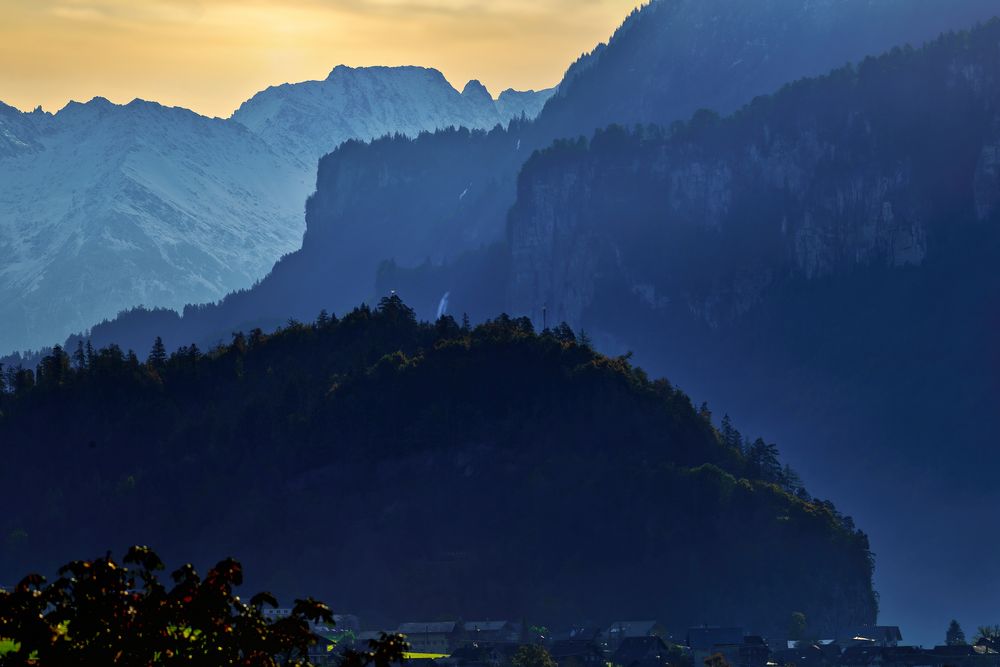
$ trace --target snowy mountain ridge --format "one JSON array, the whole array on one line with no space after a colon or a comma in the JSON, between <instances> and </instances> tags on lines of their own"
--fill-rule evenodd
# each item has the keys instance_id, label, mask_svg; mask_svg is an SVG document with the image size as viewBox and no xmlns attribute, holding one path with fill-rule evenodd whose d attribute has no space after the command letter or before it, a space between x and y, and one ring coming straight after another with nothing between
<instances>
[{"instance_id":1,"label":"snowy mountain ridge","mask_svg":"<svg viewBox=\"0 0 1000 667\"><path fill-rule=\"evenodd\" d=\"M266 272L277 255L295 249L302 236L302 204L311 187L305 164L271 150L269 145L238 124L137 100L122 106L97 98L85 104L71 103L56 114L26 114L10 122L5 114L0 132L9 148L0 159L0 248L5 260L0 270L0 346L6 349L50 344L70 332L140 303L180 308L194 294L210 300L237 286L250 284Z\"/></svg>"},{"instance_id":2,"label":"snowy mountain ridge","mask_svg":"<svg viewBox=\"0 0 1000 667\"><path fill-rule=\"evenodd\" d=\"M410 136L453 126L474 129L492 129L524 114L533 119L556 90L518 92L512 90L504 91L496 101L478 80L469 81L461 93L455 89L439 70L420 67L378 67L356 68L337 66L325 80L273 86L253 96L233 114L232 119L244 125L276 147L283 147L297 156L309 156L314 162L348 139L372 140L388 133L398 133ZM372 104L372 100L380 100L381 104Z\"/></svg>"},{"instance_id":3,"label":"snowy mountain ridge","mask_svg":"<svg viewBox=\"0 0 1000 667\"><path fill-rule=\"evenodd\" d=\"M506 93L497 101L457 92L438 71L418 68L335 69L327 81L280 85L253 97L230 119L207 118L189 110L138 100L120 106L100 97L85 103L71 102L55 114L36 110L27 114L0 102L0 293L0 350L28 349L51 344L138 304L179 309L186 303L209 302L261 279L280 256L299 248L304 228L303 204L315 185L315 161L347 139L369 139L391 133L412 134L455 125L486 129L544 105L547 93Z\"/></svg>"}]
</instances>

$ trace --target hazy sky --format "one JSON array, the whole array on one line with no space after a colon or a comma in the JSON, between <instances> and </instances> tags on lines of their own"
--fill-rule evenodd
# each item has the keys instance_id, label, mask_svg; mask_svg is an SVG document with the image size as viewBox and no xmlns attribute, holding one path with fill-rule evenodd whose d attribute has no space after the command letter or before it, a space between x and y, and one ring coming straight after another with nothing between
<instances>
[{"instance_id":1,"label":"hazy sky","mask_svg":"<svg viewBox=\"0 0 1000 667\"><path fill-rule=\"evenodd\" d=\"M242 100L270 84L324 78L334 65L411 64L437 67L460 89L469 78L480 78L494 94L505 88L540 88L554 85L574 58L606 39L640 0L0 0L0 100L26 110L41 104L47 110L58 110L70 99L85 100L100 95L121 103L137 97L190 108L208 115L228 116Z\"/></svg>"}]
</instances>

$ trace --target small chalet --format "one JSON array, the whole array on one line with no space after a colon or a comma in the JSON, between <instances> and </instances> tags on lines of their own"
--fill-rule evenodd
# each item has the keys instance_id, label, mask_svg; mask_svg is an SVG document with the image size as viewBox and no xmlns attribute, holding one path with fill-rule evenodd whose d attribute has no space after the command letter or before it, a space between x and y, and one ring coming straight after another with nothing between
<instances>
[{"instance_id":1,"label":"small chalet","mask_svg":"<svg viewBox=\"0 0 1000 667\"><path fill-rule=\"evenodd\" d=\"M693 664L699 666L703 664L705 659L716 653L722 654L730 665L738 665L740 660L740 649L744 643L744 630L740 627L725 627L704 626L689 629L686 638L687 645L692 651Z\"/></svg>"},{"instance_id":2,"label":"small chalet","mask_svg":"<svg viewBox=\"0 0 1000 667\"><path fill-rule=\"evenodd\" d=\"M644 621L617 621L611 624L603 633L602 639L609 652L615 653L623 640L629 638L635 638L655 636L663 637L667 635L665 629L658 621L652 620Z\"/></svg>"},{"instance_id":3,"label":"small chalet","mask_svg":"<svg viewBox=\"0 0 1000 667\"><path fill-rule=\"evenodd\" d=\"M669 650L664 641L658 636L627 637L621 640L619 645L613 656L613 663L619 667L666 667L669 663Z\"/></svg>"},{"instance_id":4,"label":"small chalet","mask_svg":"<svg viewBox=\"0 0 1000 667\"><path fill-rule=\"evenodd\" d=\"M750 635L744 637L741 645L738 650L738 667L767 667L771 654L770 648L762 636Z\"/></svg>"},{"instance_id":5,"label":"small chalet","mask_svg":"<svg viewBox=\"0 0 1000 667\"><path fill-rule=\"evenodd\" d=\"M405 636L414 653L439 654L444 655L449 654L461 644L462 632L461 624L456 621L446 621L444 622L414 622L404 623L399 626L396 632Z\"/></svg>"},{"instance_id":6,"label":"small chalet","mask_svg":"<svg viewBox=\"0 0 1000 667\"><path fill-rule=\"evenodd\" d=\"M796 665L796 667L826 667L837 664L838 655L833 658L832 662L827 654L820 646L813 644L804 644L800 646L793 646L775 651L771 654L771 662L780 665ZM796 642L789 642L795 645Z\"/></svg>"},{"instance_id":7,"label":"small chalet","mask_svg":"<svg viewBox=\"0 0 1000 667\"><path fill-rule=\"evenodd\" d=\"M517 644L509 643L469 643L454 650L449 658L440 660L439 664L455 667L502 667L510 664L517 649Z\"/></svg>"},{"instance_id":8,"label":"small chalet","mask_svg":"<svg viewBox=\"0 0 1000 667\"><path fill-rule=\"evenodd\" d=\"M595 638L589 639L566 639L556 640L549 649L549 653L555 662L561 667L602 667L606 662L604 654Z\"/></svg>"},{"instance_id":9,"label":"small chalet","mask_svg":"<svg viewBox=\"0 0 1000 667\"><path fill-rule=\"evenodd\" d=\"M476 642L503 642L516 643L522 641L522 624L509 621L469 621L462 624L466 640Z\"/></svg>"},{"instance_id":10,"label":"small chalet","mask_svg":"<svg viewBox=\"0 0 1000 667\"><path fill-rule=\"evenodd\" d=\"M836 641L844 648L855 646L871 645L884 648L898 646L902 639L901 629L897 626L873 626L869 625L851 628L846 632L841 632Z\"/></svg>"},{"instance_id":11,"label":"small chalet","mask_svg":"<svg viewBox=\"0 0 1000 667\"><path fill-rule=\"evenodd\" d=\"M572 627L566 630L554 633L552 637L553 641L574 640L585 640L593 642L599 642L605 631L596 626L585 626L581 625Z\"/></svg>"}]
</instances>

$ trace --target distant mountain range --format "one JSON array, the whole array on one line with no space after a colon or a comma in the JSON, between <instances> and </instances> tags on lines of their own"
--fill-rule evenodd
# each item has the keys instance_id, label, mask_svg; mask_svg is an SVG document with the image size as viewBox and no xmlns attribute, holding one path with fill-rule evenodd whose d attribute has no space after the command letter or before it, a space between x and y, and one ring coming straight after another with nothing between
<instances>
[{"instance_id":1,"label":"distant mountain range","mask_svg":"<svg viewBox=\"0 0 1000 667\"><path fill-rule=\"evenodd\" d=\"M57 114L23 114L7 106L0 110L9 143L17 147L0 160L0 250L5 260L0 267L0 342L7 349L35 346L137 303L180 306L192 296L210 300L231 289L253 283L277 257L300 244L302 204L312 185L306 163L281 153L236 122L205 118L189 111L138 101L120 107L98 97L87 104L71 103Z\"/></svg>"},{"instance_id":2,"label":"distant mountain range","mask_svg":"<svg viewBox=\"0 0 1000 667\"><path fill-rule=\"evenodd\" d=\"M472 81L460 94L435 70L412 67L355 69L338 66L325 81L288 84L266 90L248 101L228 120L206 118L186 110L140 101L117 106L99 97L85 104L72 103L57 113L24 113L0 103L0 250L5 258L0 273L0 351L42 346L138 304L176 308L192 302L211 301L260 279L277 258L299 247L304 226L304 204L315 183L316 160L348 139L368 140L388 134L411 135L454 126L490 128L538 111L553 91L519 93L507 90L495 101L481 84Z\"/></svg>"},{"instance_id":3,"label":"distant mountain range","mask_svg":"<svg viewBox=\"0 0 1000 667\"><path fill-rule=\"evenodd\" d=\"M234 328L281 323L289 317L310 318L322 308L342 311L384 289L407 290L407 284L393 279L395 269L447 264L459 291L471 291L462 306L475 316L489 316L505 304L503 292L477 279L485 261L497 272L507 271L504 249L508 212L516 201L518 173L534 151L548 147L554 140L605 126L609 118L668 126L702 107L730 108L806 75L826 72L850 59L857 60L907 41L920 42L950 28L962 28L997 11L992 1L892 0L827 0L805 4L796 0L738 3L728 0L658 0L633 13L610 40L574 65L535 121L513 122L507 129L487 132L444 131L413 138L387 137L365 145L349 142L320 161L317 192L309 201L302 249L285 256L254 289L232 293L218 304L191 305L181 319L170 313L131 312L111 324L92 327L93 340L143 349L154 335L163 335L170 345L224 340ZM434 315L447 286L431 300L422 293L411 298L423 316ZM733 65L740 55L754 54L754 65L745 71ZM470 261L463 253L486 248L482 256ZM605 82L610 93L601 97L598 82ZM625 79L636 85L621 87L615 82ZM765 44L746 51L742 44ZM455 277L466 266L473 273ZM647 104L652 95L663 103Z\"/></svg>"}]
</instances>

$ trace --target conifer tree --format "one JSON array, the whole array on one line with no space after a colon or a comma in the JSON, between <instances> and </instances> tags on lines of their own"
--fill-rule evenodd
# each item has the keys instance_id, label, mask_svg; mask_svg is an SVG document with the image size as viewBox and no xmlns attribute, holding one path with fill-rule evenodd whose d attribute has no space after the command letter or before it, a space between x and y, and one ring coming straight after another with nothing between
<instances>
[{"instance_id":1,"label":"conifer tree","mask_svg":"<svg viewBox=\"0 0 1000 667\"><path fill-rule=\"evenodd\" d=\"M83 340L78 340L76 349L73 355L73 365L75 370L79 372L85 370L87 366L87 361L83 343Z\"/></svg>"},{"instance_id":2,"label":"conifer tree","mask_svg":"<svg viewBox=\"0 0 1000 667\"><path fill-rule=\"evenodd\" d=\"M162 368L167 361L167 349L163 343L163 339L157 336L153 343L153 349L149 351L149 367L158 370Z\"/></svg>"},{"instance_id":3,"label":"conifer tree","mask_svg":"<svg viewBox=\"0 0 1000 667\"><path fill-rule=\"evenodd\" d=\"M952 619L946 632L946 645L951 646L962 646L967 644L965 634L957 620Z\"/></svg>"},{"instance_id":4,"label":"conifer tree","mask_svg":"<svg viewBox=\"0 0 1000 667\"><path fill-rule=\"evenodd\" d=\"M721 425L721 434L723 442L727 447L742 452L743 450L743 439L742 435L733 425L730 417L727 413L723 418Z\"/></svg>"}]
</instances>

